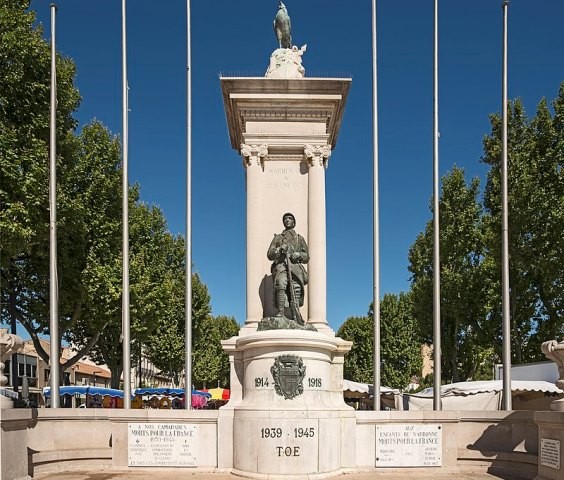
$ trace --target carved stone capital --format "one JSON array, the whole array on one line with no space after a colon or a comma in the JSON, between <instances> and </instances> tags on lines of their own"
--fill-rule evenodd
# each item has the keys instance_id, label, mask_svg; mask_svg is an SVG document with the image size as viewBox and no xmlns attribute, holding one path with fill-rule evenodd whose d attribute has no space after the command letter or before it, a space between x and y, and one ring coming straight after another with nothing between
<instances>
[{"instance_id":1,"label":"carved stone capital","mask_svg":"<svg viewBox=\"0 0 564 480\"><path fill-rule=\"evenodd\" d=\"M306 145L304 148L304 153L308 163L309 167L318 166L322 166L327 167L328 160L331 154L331 148L327 145Z\"/></svg>"},{"instance_id":2,"label":"carved stone capital","mask_svg":"<svg viewBox=\"0 0 564 480\"><path fill-rule=\"evenodd\" d=\"M243 162L245 167L249 167L255 165L260 166L262 159L268 155L268 148L265 144L257 145L253 145L241 144L241 154L243 158Z\"/></svg>"}]
</instances>

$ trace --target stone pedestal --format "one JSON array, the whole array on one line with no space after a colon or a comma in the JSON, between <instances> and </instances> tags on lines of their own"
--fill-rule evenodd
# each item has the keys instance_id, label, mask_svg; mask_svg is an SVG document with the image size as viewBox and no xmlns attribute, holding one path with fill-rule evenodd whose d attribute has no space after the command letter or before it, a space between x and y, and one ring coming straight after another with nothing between
<instances>
[{"instance_id":1,"label":"stone pedestal","mask_svg":"<svg viewBox=\"0 0 564 480\"><path fill-rule=\"evenodd\" d=\"M336 337L328 325L326 305L326 240L325 173L331 153L334 149L351 80L302 78L304 71L300 61L306 47L278 50L273 54L266 78L220 78L231 144L242 156L246 174L247 252L246 288L247 318L238 336L222 342L231 362L231 395L229 403L220 409L218 423L222 448L218 455L218 467L230 469L235 473L252 478L312 478L336 475L356 466L355 411L345 404L343 397L343 359L353 344ZM273 281L267 251L274 235L283 230L282 215L291 211L296 221L295 231L305 238L309 251L309 279L301 312L305 322L315 327L316 331L282 329L257 331L259 321L275 315Z\"/></svg>"},{"instance_id":2,"label":"stone pedestal","mask_svg":"<svg viewBox=\"0 0 564 480\"><path fill-rule=\"evenodd\" d=\"M227 457L223 466L233 468L234 472L251 478L306 477L336 475L354 467L356 443L349 440L355 437L356 419L354 410L344 403L342 389L344 354L350 350L352 343L316 332L289 330L274 330L241 336L222 342L231 362L231 401L220 412L220 420L232 422L233 445L231 466Z\"/></svg>"},{"instance_id":3,"label":"stone pedestal","mask_svg":"<svg viewBox=\"0 0 564 480\"><path fill-rule=\"evenodd\" d=\"M10 358L10 356L18 351L22 347L23 343L22 339L16 335L7 333L7 329L0 329L0 388L4 387L8 382L8 378L4 375L5 361ZM0 395L0 409L13 408L13 400L1 394Z\"/></svg>"},{"instance_id":4,"label":"stone pedestal","mask_svg":"<svg viewBox=\"0 0 564 480\"><path fill-rule=\"evenodd\" d=\"M534 480L561 480L564 476L564 412L547 412L535 412L534 419L538 427L538 473Z\"/></svg>"},{"instance_id":5,"label":"stone pedestal","mask_svg":"<svg viewBox=\"0 0 564 480\"><path fill-rule=\"evenodd\" d=\"M541 350L549 360L555 362L558 368L559 378L555 383L558 388L564 390L564 342L557 342L556 340L552 340L543 343L541 346ZM552 402L550 406L551 410L556 411L564 412L564 399L560 399Z\"/></svg>"},{"instance_id":6,"label":"stone pedestal","mask_svg":"<svg viewBox=\"0 0 564 480\"><path fill-rule=\"evenodd\" d=\"M242 156L246 174L247 211L247 276L246 281L247 317L240 335L254 334L261 319L275 314L272 279L266 253L274 234L283 231L282 216L285 212L292 212L296 220L296 232L303 236L309 247L310 260L308 264L310 283L306 288L304 305L301 310L302 316L321 332L329 336L335 335L328 325L326 307L325 171L329 157L335 146L351 79L287 78L274 78L238 78L224 77L220 78L231 144Z\"/></svg>"}]
</instances>

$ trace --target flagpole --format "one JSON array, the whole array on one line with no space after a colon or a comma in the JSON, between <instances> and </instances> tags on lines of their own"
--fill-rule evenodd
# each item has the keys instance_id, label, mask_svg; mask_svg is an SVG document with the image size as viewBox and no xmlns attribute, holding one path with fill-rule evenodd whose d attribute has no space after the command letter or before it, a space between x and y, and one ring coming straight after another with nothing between
<instances>
[{"instance_id":1,"label":"flagpole","mask_svg":"<svg viewBox=\"0 0 564 480\"><path fill-rule=\"evenodd\" d=\"M190 0L187 0L187 131L186 176L186 250L185 267L186 271L185 278L185 409L191 409L192 404L191 400L192 382L192 273L192 211L191 198L192 194L191 190L192 160L192 140L191 135L192 131L191 120L191 25Z\"/></svg>"},{"instance_id":2,"label":"flagpole","mask_svg":"<svg viewBox=\"0 0 564 480\"><path fill-rule=\"evenodd\" d=\"M376 0L372 0L372 64L373 86L373 203L373 304L374 326L374 356L373 401L373 410L380 411L381 351L380 312L380 255L379 220L379 191L378 146L377 70Z\"/></svg>"},{"instance_id":3,"label":"flagpole","mask_svg":"<svg viewBox=\"0 0 564 480\"><path fill-rule=\"evenodd\" d=\"M122 0L122 98L123 148L122 181L122 261L123 266L122 277L122 342L123 364L123 375L124 409L131 409L131 382L130 307L129 282L129 234L128 221L129 213L128 158L128 95L126 41L126 0Z\"/></svg>"},{"instance_id":4,"label":"flagpole","mask_svg":"<svg viewBox=\"0 0 564 480\"><path fill-rule=\"evenodd\" d=\"M53 2L50 6L51 12L51 81L50 104L50 164L49 187L50 241L50 340L50 372L51 408L60 408L60 398L59 391L60 378L58 304L57 246L57 215L56 192L56 110L57 94L56 71L56 17L57 7Z\"/></svg>"},{"instance_id":5,"label":"flagpole","mask_svg":"<svg viewBox=\"0 0 564 480\"><path fill-rule=\"evenodd\" d=\"M502 342L503 350L502 354L503 360L503 406L504 410L512 410L511 384L511 358L510 325L509 276L509 256L508 223L508 145L507 104L508 100L507 87L507 20L509 1L504 0L502 4L503 14L503 43L502 66L502 166L501 170L502 204Z\"/></svg>"},{"instance_id":6,"label":"flagpole","mask_svg":"<svg viewBox=\"0 0 564 480\"><path fill-rule=\"evenodd\" d=\"M438 0L434 0L434 49L433 72L433 371L434 377L433 400L433 410L442 410L441 397L441 334L440 311L440 238L439 209L440 186L439 169L439 142L438 91Z\"/></svg>"}]
</instances>

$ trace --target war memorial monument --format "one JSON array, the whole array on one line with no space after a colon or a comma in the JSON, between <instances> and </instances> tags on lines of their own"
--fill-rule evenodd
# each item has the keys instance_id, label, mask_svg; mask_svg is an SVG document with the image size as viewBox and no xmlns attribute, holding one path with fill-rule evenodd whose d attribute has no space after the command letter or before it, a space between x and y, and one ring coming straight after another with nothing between
<instances>
[{"instance_id":1,"label":"war memorial monument","mask_svg":"<svg viewBox=\"0 0 564 480\"><path fill-rule=\"evenodd\" d=\"M186 469L186 476L198 472L225 472L256 479L306 479L325 478L349 472L374 471L421 473L500 473L507 478L564 479L564 413L560 411L356 411L343 400L343 361L352 344L335 336L327 321L325 174L336 145L351 82L350 78L307 78L303 61L306 49L292 44L290 18L282 1L273 23L278 47L273 51L264 77L220 77L220 81L231 146L241 155L246 184L246 318L238 336L222 342L231 364L231 399L218 410L12 409L5 400L0 411L0 480L25 480L50 472L95 469L113 471L152 470L157 478L166 478L166 469ZM548 342L545 350L562 366L564 346ZM17 338L1 342L2 355L16 345ZM347 161L345 152L333 161Z\"/></svg>"}]
</instances>

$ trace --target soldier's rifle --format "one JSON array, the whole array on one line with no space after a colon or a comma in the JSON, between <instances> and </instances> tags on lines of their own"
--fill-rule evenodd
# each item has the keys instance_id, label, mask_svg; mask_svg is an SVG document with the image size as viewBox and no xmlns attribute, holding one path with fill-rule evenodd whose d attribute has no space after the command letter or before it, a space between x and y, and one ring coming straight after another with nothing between
<instances>
[{"instance_id":1,"label":"soldier's rifle","mask_svg":"<svg viewBox=\"0 0 564 480\"><path fill-rule=\"evenodd\" d=\"M299 310L299 307L296 302L294 286L294 282L292 278L290 255L289 248L286 248L285 251L286 264L288 279L288 283L290 291L290 297L289 302L292 315L295 321L300 325L305 325L304 321Z\"/></svg>"}]
</instances>

